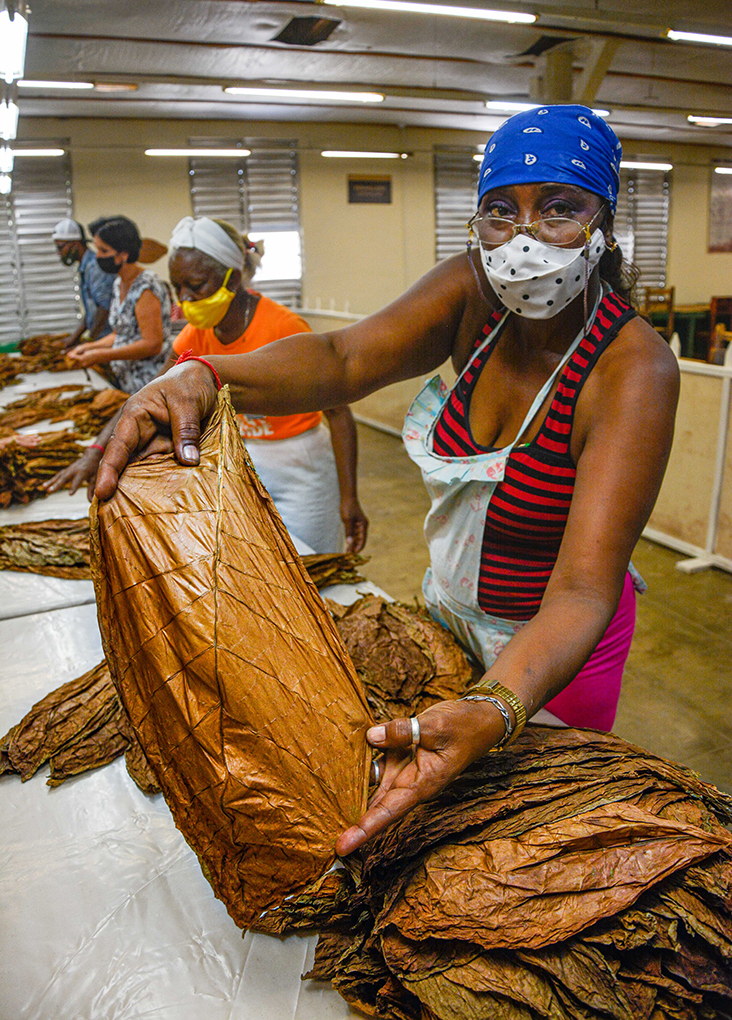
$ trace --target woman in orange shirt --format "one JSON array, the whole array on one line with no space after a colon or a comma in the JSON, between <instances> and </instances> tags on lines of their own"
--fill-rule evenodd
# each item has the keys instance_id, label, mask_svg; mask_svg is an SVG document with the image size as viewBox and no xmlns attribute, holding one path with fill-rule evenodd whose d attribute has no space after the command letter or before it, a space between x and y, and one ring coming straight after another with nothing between
<instances>
[{"instance_id":1,"label":"woman in orange shirt","mask_svg":"<svg viewBox=\"0 0 732 1020\"><path fill-rule=\"evenodd\" d=\"M365 545L368 523L357 496L357 435L350 407L343 405L328 410L283 416L239 415L241 433L259 475L273 499L288 529L316 552L338 552L345 548L358 553ZM176 338L161 376L175 364L180 354L190 352L196 356L248 353L289 335L311 331L300 315L264 296L247 289L261 260L260 252L230 224L205 217L185 217L175 228L170 245L169 276L188 322ZM97 468L117 420L116 415L77 461L57 474L46 486L50 493L68 485L71 495L84 483L91 499Z\"/></svg>"},{"instance_id":2,"label":"woman in orange shirt","mask_svg":"<svg viewBox=\"0 0 732 1020\"><path fill-rule=\"evenodd\" d=\"M348 550L358 552L365 544L368 522L358 501L356 483L357 440L355 426L349 407L345 405L324 411L280 416L239 415L240 430L255 466L290 531L317 552L341 551L345 537ZM188 322L172 345L177 355L190 351L195 356L247 353L292 334L311 330L305 321L293 311L247 288L261 259L255 245L240 235L230 224L205 217L186 217L176 226L171 240L170 279Z\"/></svg>"}]
</instances>

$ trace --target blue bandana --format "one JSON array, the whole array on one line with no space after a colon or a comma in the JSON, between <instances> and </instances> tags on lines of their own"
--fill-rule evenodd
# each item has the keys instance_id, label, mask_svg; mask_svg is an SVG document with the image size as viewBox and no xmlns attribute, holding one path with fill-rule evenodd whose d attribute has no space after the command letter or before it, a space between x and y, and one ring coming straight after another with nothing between
<instances>
[{"instance_id":1,"label":"blue bandana","mask_svg":"<svg viewBox=\"0 0 732 1020\"><path fill-rule=\"evenodd\" d=\"M478 197L479 203L485 193L500 186L550 182L566 183L581 187L609 201L612 212L616 209L622 146L613 130L587 107L576 105L555 105L535 108L512 116L494 133L486 147L480 173Z\"/></svg>"}]
</instances>

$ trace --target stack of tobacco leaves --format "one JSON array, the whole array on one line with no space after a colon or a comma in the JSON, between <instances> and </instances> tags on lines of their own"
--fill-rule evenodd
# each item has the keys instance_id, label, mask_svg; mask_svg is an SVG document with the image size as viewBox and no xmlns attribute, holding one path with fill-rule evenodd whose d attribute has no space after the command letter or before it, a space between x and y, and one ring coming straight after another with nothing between
<instances>
[{"instance_id":1,"label":"stack of tobacco leaves","mask_svg":"<svg viewBox=\"0 0 732 1020\"><path fill-rule=\"evenodd\" d=\"M5 569L71 579L87 579L91 577L89 563L89 526L88 517L76 520L57 519L0 526L0 570Z\"/></svg>"},{"instance_id":2,"label":"stack of tobacco leaves","mask_svg":"<svg viewBox=\"0 0 732 1020\"><path fill-rule=\"evenodd\" d=\"M5 569L70 579L91 579L89 560L89 527L88 518L77 519L57 519L0 526L0 570ZM341 583L355 583L364 579L355 568L366 561L355 554L313 554L302 557L302 561L311 578L318 588Z\"/></svg>"},{"instance_id":3,"label":"stack of tobacco leaves","mask_svg":"<svg viewBox=\"0 0 732 1020\"><path fill-rule=\"evenodd\" d=\"M40 434L38 444L30 448L11 443L0 450L0 507L5 507L13 503L24 503L47 494L41 485L59 471L68 466L84 452L84 446L78 443L73 432L67 430L62 432L49 432Z\"/></svg>"},{"instance_id":4,"label":"stack of tobacco leaves","mask_svg":"<svg viewBox=\"0 0 732 1020\"><path fill-rule=\"evenodd\" d=\"M347 608L330 601L328 605L336 619L339 632L366 690L368 703L377 721L416 714L438 702L458 697L477 677L471 664L450 633L434 621L425 609L396 603L374 595L368 595Z\"/></svg>"},{"instance_id":5,"label":"stack of tobacco leaves","mask_svg":"<svg viewBox=\"0 0 732 1020\"><path fill-rule=\"evenodd\" d=\"M23 362L23 373L31 373L43 371L58 372L68 370L68 365L66 361L67 343L70 333L60 334L41 334L26 338L19 343L19 349Z\"/></svg>"},{"instance_id":6,"label":"stack of tobacco leaves","mask_svg":"<svg viewBox=\"0 0 732 1020\"><path fill-rule=\"evenodd\" d=\"M20 428L42 421L58 422L67 420L74 423L74 433L81 439L94 437L106 423L120 408L127 398L127 394L111 388L99 390L84 386L74 385L39 390L20 397L0 412L0 437L10 435Z\"/></svg>"},{"instance_id":7,"label":"stack of tobacco leaves","mask_svg":"<svg viewBox=\"0 0 732 1020\"><path fill-rule=\"evenodd\" d=\"M145 793L154 793L159 789L130 727L115 690L105 661L78 678L63 685L36 704L29 713L0 740L0 773L18 773L25 782L45 763L51 765L47 785L56 786L73 776L110 762L124 752L130 775Z\"/></svg>"},{"instance_id":8,"label":"stack of tobacco leaves","mask_svg":"<svg viewBox=\"0 0 732 1020\"><path fill-rule=\"evenodd\" d=\"M238 925L246 928L260 913L323 875L335 861L334 844L339 831L356 821L365 807L371 754L364 736L371 721L363 691L333 622L294 549L284 525L251 466L225 388L202 439L200 464L193 468L180 467L171 455L134 462L123 474L113 498L91 508L92 568L105 653L122 703L179 828L200 859L204 873Z\"/></svg>"},{"instance_id":9,"label":"stack of tobacco leaves","mask_svg":"<svg viewBox=\"0 0 732 1020\"><path fill-rule=\"evenodd\" d=\"M691 771L656 757L616 737L594 731L529 727L511 749L488 757L365 849L353 878L346 870L265 916L257 928L279 934L313 927L323 929L311 977L331 980L345 998L368 1016L402 1020L538 1020L721 1020L732 1017L732 835L732 799L699 780Z\"/></svg>"},{"instance_id":10,"label":"stack of tobacco leaves","mask_svg":"<svg viewBox=\"0 0 732 1020\"><path fill-rule=\"evenodd\" d=\"M19 375L47 371L55 372L64 371L69 367L65 359L68 334L39 335L22 340L19 345L20 355L0 354L0 388L12 383Z\"/></svg>"}]
</instances>

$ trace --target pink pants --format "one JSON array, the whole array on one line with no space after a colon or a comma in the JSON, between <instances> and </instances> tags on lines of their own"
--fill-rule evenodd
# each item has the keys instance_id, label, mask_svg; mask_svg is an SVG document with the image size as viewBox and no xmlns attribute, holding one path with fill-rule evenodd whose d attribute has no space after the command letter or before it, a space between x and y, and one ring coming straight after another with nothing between
<instances>
[{"instance_id":1,"label":"pink pants","mask_svg":"<svg viewBox=\"0 0 732 1020\"><path fill-rule=\"evenodd\" d=\"M612 729L619 699L623 671L629 652L635 624L636 611L635 592L631 575L627 574L617 611L591 657L577 676L562 692L544 706L568 726L586 727L608 731Z\"/></svg>"}]
</instances>

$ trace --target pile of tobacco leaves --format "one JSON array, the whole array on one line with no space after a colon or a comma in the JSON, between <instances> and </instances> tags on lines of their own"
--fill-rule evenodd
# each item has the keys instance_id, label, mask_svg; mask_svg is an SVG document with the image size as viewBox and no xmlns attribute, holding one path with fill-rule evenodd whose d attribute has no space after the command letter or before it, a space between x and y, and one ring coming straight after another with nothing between
<instances>
[{"instance_id":1,"label":"pile of tobacco leaves","mask_svg":"<svg viewBox=\"0 0 732 1020\"><path fill-rule=\"evenodd\" d=\"M501 754L490 755L429 802L368 845L359 858L258 921L258 930L278 935L316 928L321 934L311 977L330 980L347 1001L367 1015L392 1020L719 1020L732 1017L732 839L727 827L732 819L732 801L688 770L658 758L614 736L593 731L529 726L516 744Z\"/></svg>"},{"instance_id":2,"label":"pile of tobacco leaves","mask_svg":"<svg viewBox=\"0 0 732 1020\"><path fill-rule=\"evenodd\" d=\"M331 981L348 1002L367 1016L395 1020L730 1020L732 1005L732 800L685 768L659 758L615 736L595 731L528 726L515 745L476 764L429 804L424 804L344 864L258 920L256 930L278 935L317 929L321 933L311 978ZM471 678L471 666L449 636L420 609L368 596L350 608L336 607L337 623L373 705L397 715L411 714L440 696L454 697ZM105 663L45 698L0 741L0 769L28 777L49 761L51 785L125 753L128 769L144 791L154 792L156 783L129 729Z\"/></svg>"},{"instance_id":3,"label":"pile of tobacco leaves","mask_svg":"<svg viewBox=\"0 0 732 1020\"><path fill-rule=\"evenodd\" d=\"M10 355L5 353L0 353L0 388L12 383L20 374L30 374L42 371L60 372L69 368L65 358L69 333L63 334L42 334L22 340L19 345L19 354Z\"/></svg>"},{"instance_id":4,"label":"pile of tobacco leaves","mask_svg":"<svg viewBox=\"0 0 732 1020\"><path fill-rule=\"evenodd\" d=\"M117 413L127 398L127 394L112 388L97 390L87 386L71 385L34 391L15 400L0 412L0 437L11 435L20 428L43 421L57 422L72 421L74 434L80 439L93 438L112 416Z\"/></svg>"},{"instance_id":5,"label":"pile of tobacco leaves","mask_svg":"<svg viewBox=\"0 0 732 1020\"><path fill-rule=\"evenodd\" d=\"M89 518L76 519L57 519L0 526L0 570L4 569L70 579L90 579L89 554Z\"/></svg>"},{"instance_id":6,"label":"pile of tobacco leaves","mask_svg":"<svg viewBox=\"0 0 732 1020\"><path fill-rule=\"evenodd\" d=\"M24 447L12 442L0 449L0 507L6 507L12 503L26 503L47 494L42 487L44 482L50 480L57 472L73 463L84 451L85 447L76 441L74 431L66 430L61 432L40 433L38 444L32 447Z\"/></svg>"},{"instance_id":7,"label":"pile of tobacco leaves","mask_svg":"<svg viewBox=\"0 0 732 1020\"><path fill-rule=\"evenodd\" d=\"M54 519L0 526L0 568L62 578L87 579L91 577L89 557L89 518L75 519ZM313 554L302 557L303 564L317 587L322 588L332 585L357 583L364 580L357 568L367 560L355 554Z\"/></svg>"}]
</instances>

